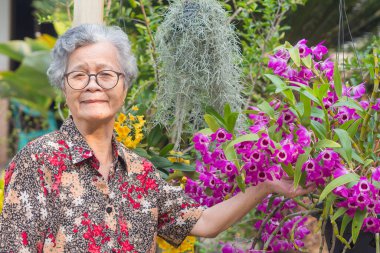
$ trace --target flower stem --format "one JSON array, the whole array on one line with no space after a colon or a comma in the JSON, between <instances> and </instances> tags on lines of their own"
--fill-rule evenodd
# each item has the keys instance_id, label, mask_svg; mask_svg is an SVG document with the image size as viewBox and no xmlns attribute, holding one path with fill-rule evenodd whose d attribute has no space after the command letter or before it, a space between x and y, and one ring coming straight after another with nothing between
<instances>
[{"instance_id":1,"label":"flower stem","mask_svg":"<svg viewBox=\"0 0 380 253\"><path fill-rule=\"evenodd\" d=\"M370 103L368 107L368 111L366 115L365 116L363 124L361 129L359 141L359 145L363 150L364 148L364 142L367 135L367 131L369 123L369 121L373 113L373 111L372 107L376 102L379 92L379 68L378 63L377 52L376 48L373 49L374 59L374 64L375 69L374 74L374 87L371 96Z\"/></svg>"},{"instance_id":2,"label":"flower stem","mask_svg":"<svg viewBox=\"0 0 380 253\"><path fill-rule=\"evenodd\" d=\"M277 227L271 234L267 241L266 242L264 246L263 250L267 250L271 241L272 241L274 237L285 223L288 220L294 217L302 215L309 215L313 214L320 213L320 210L310 210L306 211L303 211L295 213L290 214L285 217L284 218Z\"/></svg>"},{"instance_id":3,"label":"flower stem","mask_svg":"<svg viewBox=\"0 0 380 253\"><path fill-rule=\"evenodd\" d=\"M255 247L258 240L258 237L260 237L264 228L266 224L269 220L271 218L275 215L275 213L283 207L286 201L290 200L287 198L288 199L284 199L269 215L265 218L260 227L258 233L257 237L254 238L251 246L251 250L253 250Z\"/></svg>"},{"instance_id":4,"label":"flower stem","mask_svg":"<svg viewBox=\"0 0 380 253\"><path fill-rule=\"evenodd\" d=\"M379 233L376 233L375 237L376 235L376 253L380 253L380 246Z\"/></svg>"}]
</instances>

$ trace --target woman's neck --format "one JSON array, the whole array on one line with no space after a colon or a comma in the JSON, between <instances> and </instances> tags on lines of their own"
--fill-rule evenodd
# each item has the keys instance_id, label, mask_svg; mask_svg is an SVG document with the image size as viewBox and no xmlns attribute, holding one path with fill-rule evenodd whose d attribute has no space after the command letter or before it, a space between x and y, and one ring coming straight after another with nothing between
<instances>
[{"instance_id":1,"label":"woman's neck","mask_svg":"<svg viewBox=\"0 0 380 253\"><path fill-rule=\"evenodd\" d=\"M111 143L113 131L114 121L113 119L109 121L96 124L97 123L81 120L77 120L73 117L74 122L79 131L84 137L86 141L95 154L100 163L100 167L99 171L103 176L106 180L108 177L109 169L112 162L112 143Z\"/></svg>"}]
</instances>

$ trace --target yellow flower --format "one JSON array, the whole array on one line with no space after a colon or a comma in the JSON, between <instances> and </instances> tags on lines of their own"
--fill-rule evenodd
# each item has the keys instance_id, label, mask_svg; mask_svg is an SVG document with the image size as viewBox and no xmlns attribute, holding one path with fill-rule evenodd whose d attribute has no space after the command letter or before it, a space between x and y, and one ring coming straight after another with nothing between
<instances>
[{"instance_id":1,"label":"yellow flower","mask_svg":"<svg viewBox=\"0 0 380 253\"><path fill-rule=\"evenodd\" d=\"M185 239L182 243L178 248L176 248L172 246L163 239L159 237L157 237L157 242L159 247L164 251L161 252L166 253L179 253L190 252L194 253L194 245L196 241L196 237L192 236L189 236L185 238Z\"/></svg>"},{"instance_id":2,"label":"yellow flower","mask_svg":"<svg viewBox=\"0 0 380 253\"><path fill-rule=\"evenodd\" d=\"M5 181L4 183L5 178L5 174L4 170L1 174L0 172L0 214L2 211L3 206L4 194L4 187Z\"/></svg>"},{"instance_id":3,"label":"yellow flower","mask_svg":"<svg viewBox=\"0 0 380 253\"><path fill-rule=\"evenodd\" d=\"M175 162L187 164L187 165L190 164L190 160L186 160L180 157L172 156L174 157L168 157L168 160L172 162ZM172 155L176 155L178 156L183 155L183 153L178 151L174 151L172 150L168 153Z\"/></svg>"},{"instance_id":4,"label":"yellow flower","mask_svg":"<svg viewBox=\"0 0 380 253\"><path fill-rule=\"evenodd\" d=\"M140 109L136 106L132 106L131 110L136 111L138 111Z\"/></svg>"},{"instance_id":5,"label":"yellow flower","mask_svg":"<svg viewBox=\"0 0 380 253\"><path fill-rule=\"evenodd\" d=\"M121 113L120 113L117 118L117 121L121 123L125 121L127 118L125 114Z\"/></svg>"},{"instance_id":6,"label":"yellow flower","mask_svg":"<svg viewBox=\"0 0 380 253\"><path fill-rule=\"evenodd\" d=\"M137 118L140 123L145 123L144 116L142 115L138 115Z\"/></svg>"},{"instance_id":7,"label":"yellow flower","mask_svg":"<svg viewBox=\"0 0 380 253\"><path fill-rule=\"evenodd\" d=\"M135 121L136 117L133 115L129 113L128 115L129 117L130 122L131 121Z\"/></svg>"}]
</instances>

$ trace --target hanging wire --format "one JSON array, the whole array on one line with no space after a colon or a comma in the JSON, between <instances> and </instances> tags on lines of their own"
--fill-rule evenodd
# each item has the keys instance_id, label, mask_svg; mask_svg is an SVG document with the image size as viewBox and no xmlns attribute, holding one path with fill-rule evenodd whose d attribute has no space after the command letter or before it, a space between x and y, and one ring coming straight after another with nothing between
<instances>
[{"instance_id":1,"label":"hanging wire","mask_svg":"<svg viewBox=\"0 0 380 253\"><path fill-rule=\"evenodd\" d=\"M363 80L364 80L364 76L362 67L360 59L356 48L349 24L348 16L347 16L345 0L340 0L339 3L339 22L338 43L338 47L336 56L336 60L339 65L340 58L340 54L338 53L342 52L342 58L343 76L344 80L346 79L345 62L344 63L345 57L345 50L344 46L345 40L345 28L344 21L346 21L349 35L351 40L351 44L354 52L354 54L359 66L359 70Z\"/></svg>"},{"instance_id":2,"label":"hanging wire","mask_svg":"<svg viewBox=\"0 0 380 253\"><path fill-rule=\"evenodd\" d=\"M346 10L345 9L345 4L344 7L344 13L347 24L347 26L350 38L351 38L351 44L354 51L355 56L359 66L359 70L363 80L364 80L364 76L362 67L357 50L355 46L354 40L352 35L348 19Z\"/></svg>"},{"instance_id":3,"label":"hanging wire","mask_svg":"<svg viewBox=\"0 0 380 253\"><path fill-rule=\"evenodd\" d=\"M119 14L118 16L119 26L123 28L122 29L126 32L126 27L125 18L122 17L123 1L124 0L120 0L119 3ZM126 5L127 7L127 2Z\"/></svg>"}]
</instances>

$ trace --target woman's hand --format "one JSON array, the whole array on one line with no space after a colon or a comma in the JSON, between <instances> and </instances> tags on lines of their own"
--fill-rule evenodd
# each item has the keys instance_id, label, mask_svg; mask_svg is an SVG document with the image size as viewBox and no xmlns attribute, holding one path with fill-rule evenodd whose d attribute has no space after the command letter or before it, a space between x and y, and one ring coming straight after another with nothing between
<instances>
[{"instance_id":1,"label":"woman's hand","mask_svg":"<svg viewBox=\"0 0 380 253\"><path fill-rule=\"evenodd\" d=\"M265 187L268 187L268 191L271 193L276 193L284 196L288 198L293 198L298 196L307 194L315 190L317 186L313 183L309 184L304 188L300 186L299 185L297 189L294 188L294 184L293 179L285 176L280 180L275 179L272 181L266 181L265 183Z\"/></svg>"}]
</instances>

